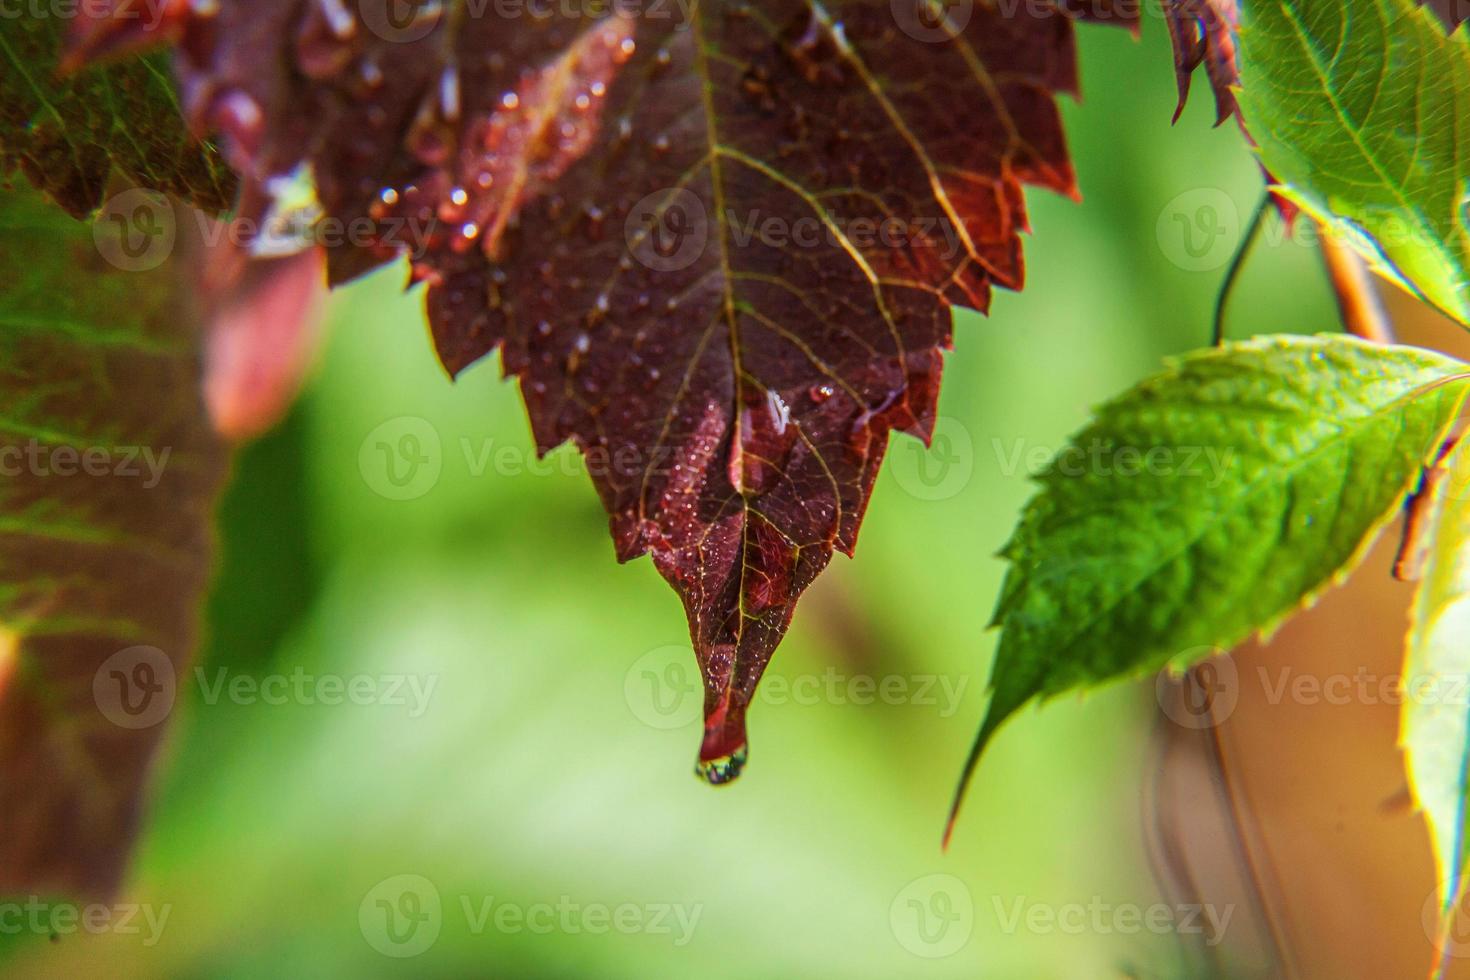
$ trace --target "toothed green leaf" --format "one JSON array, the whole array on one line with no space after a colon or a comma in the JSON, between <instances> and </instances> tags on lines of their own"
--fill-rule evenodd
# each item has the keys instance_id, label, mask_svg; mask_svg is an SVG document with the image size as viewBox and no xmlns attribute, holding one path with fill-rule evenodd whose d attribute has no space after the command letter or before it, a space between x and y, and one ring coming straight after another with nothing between
<instances>
[{"instance_id":1,"label":"toothed green leaf","mask_svg":"<svg viewBox=\"0 0 1470 980\"><path fill-rule=\"evenodd\" d=\"M1470 232L1466 222L1467 187L1470 183L1470 133L1462 123L1470 116L1470 33L1460 30L1451 35L1432 11L1409 0L1246 0L1241 4L1240 65L1242 114L1266 165L1289 197L1364 253L1381 271L1463 323L1470 323Z\"/></svg>"},{"instance_id":2,"label":"toothed green leaf","mask_svg":"<svg viewBox=\"0 0 1470 980\"><path fill-rule=\"evenodd\" d=\"M1263 338L1189 356L1103 408L1039 479L1041 486L1003 554L1011 563L994 622L1003 629L992 680L994 694L976 751L1006 718L1031 699L1171 666L1182 669L1214 648L1229 648L1258 631L1267 631L1348 572L1418 478L1427 455L1439 444L1464 395L1461 383L1436 384L1464 369L1460 362L1421 349L1375 345L1342 336Z\"/></svg>"}]
</instances>

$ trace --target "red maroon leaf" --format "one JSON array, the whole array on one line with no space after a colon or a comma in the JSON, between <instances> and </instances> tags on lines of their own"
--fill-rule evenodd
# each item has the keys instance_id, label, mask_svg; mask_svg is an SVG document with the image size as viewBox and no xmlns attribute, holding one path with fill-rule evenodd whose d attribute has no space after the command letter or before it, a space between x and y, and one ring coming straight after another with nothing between
<instances>
[{"instance_id":1,"label":"red maroon leaf","mask_svg":"<svg viewBox=\"0 0 1470 980\"><path fill-rule=\"evenodd\" d=\"M1233 88L1239 84L1235 36L1238 26L1237 0L1165 0L1164 11L1173 46L1179 99L1175 114L1176 121L1187 103L1194 71L1203 64L1213 91L1217 109L1217 125L1231 117L1237 109Z\"/></svg>"},{"instance_id":2,"label":"red maroon leaf","mask_svg":"<svg viewBox=\"0 0 1470 980\"><path fill-rule=\"evenodd\" d=\"M296 398L316 350L325 293L322 250L312 247L295 255L253 262L243 270L237 281L218 282L207 279L202 292L208 302L205 353L204 395L216 432L231 440L246 440L260 435L280 421ZM215 251L235 252L228 242Z\"/></svg>"},{"instance_id":3,"label":"red maroon leaf","mask_svg":"<svg viewBox=\"0 0 1470 980\"><path fill-rule=\"evenodd\" d=\"M1072 21L1051 4L938 4L929 0L611 5L611 16L495 19L493 5L395 5L414 16L387 21L383 4L293 0L223 0L184 23L178 61L186 110L198 124L222 132L229 157L246 177L246 215L268 205L273 179L310 164L326 214L345 222L371 218L375 240L332 249L329 270L336 282L412 250L441 360L455 374L498 348L507 373L518 377L541 451L572 439L585 452L623 561L647 552L684 600L707 691L700 772L715 784L734 778L745 758L745 711L798 598L838 549L850 553L891 429L930 437L952 303L986 309L992 285L1022 286L1023 183L1076 193L1053 94L1076 89Z\"/></svg>"}]
</instances>

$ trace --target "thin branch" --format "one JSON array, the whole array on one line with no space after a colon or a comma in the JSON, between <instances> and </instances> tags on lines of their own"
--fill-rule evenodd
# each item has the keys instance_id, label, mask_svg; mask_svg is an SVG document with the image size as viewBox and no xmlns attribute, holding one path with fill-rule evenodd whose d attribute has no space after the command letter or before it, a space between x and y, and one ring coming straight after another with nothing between
<instances>
[{"instance_id":1,"label":"thin branch","mask_svg":"<svg viewBox=\"0 0 1470 980\"><path fill-rule=\"evenodd\" d=\"M1395 335L1373 276L1361 256L1331 233L1325 226L1319 226L1321 252L1345 330L1351 334L1376 343L1391 344L1395 342Z\"/></svg>"},{"instance_id":2,"label":"thin branch","mask_svg":"<svg viewBox=\"0 0 1470 980\"><path fill-rule=\"evenodd\" d=\"M1226 307L1245 262L1262 227L1271 199L1269 192L1263 192L1250 220L1244 236L1233 257L1217 298L1213 320L1212 343L1215 347L1221 346L1224 341Z\"/></svg>"}]
</instances>

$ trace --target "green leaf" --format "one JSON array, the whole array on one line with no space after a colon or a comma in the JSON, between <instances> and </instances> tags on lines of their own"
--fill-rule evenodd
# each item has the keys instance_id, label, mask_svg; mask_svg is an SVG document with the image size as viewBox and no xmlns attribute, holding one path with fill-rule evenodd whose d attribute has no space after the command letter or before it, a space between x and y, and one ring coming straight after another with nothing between
<instances>
[{"instance_id":1,"label":"green leaf","mask_svg":"<svg viewBox=\"0 0 1470 980\"><path fill-rule=\"evenodd\" d=\"M1410 0L1245 0L1241 7L1240 62L1242 86L1239 99L1245 123L1259 147L1263 163L1293 201L1355 246L1384 274L1463 323L1470 323L1470 239L1465 210L1470 161L1461 121L1470 118L1470 35L1463 30L1451 35L1431 11Z\"/></svg>"},{"instance_id":2,"label":"green leaf","mask_svg":"<svg viewBox=\"0 0 1470 980\"><path fill-rule=\"evenodd\" d=\"M114 269L143 250L120 248L119 227L109 221L94 227L73 221L31 191L0 192L0 267L14 274L0 294L0 828L0 892L104 894L116 885L139 816L142 787L173 703L174 681L192 651L212 550L212 513L225 457L200 404L199 326L185 305L178 270L166 264L148 273Z\"/></svg>"},{"instance_id":3,"label":"green leaf","mask_svg":"<svg viewBox=\"0 0 1470 980\"><path fill-rule=\"evenodd\" d=\"M1470 707L1465 686L1470 676L1470 441L1461 439L1429 483L1421 525L1426 545L1422 580L1414 601L1404 669L1400 745L1405 749L1410 788L1428 823L1436 864L1443 926L1447 928L1463 886L1466 849L1464 836L1470 737Z\"/></svg>"},{"instance_id":4,"label":"green leaf","mask_svg":"<svg viewBox=\"0 0 1470 980\"><path fill-rule=\"evenodd\" d=\"M1463 384L1439 384L1464 368L1457 360L1416 348L1379 346L1344 336L1263 338L1190 355L1103 408L1039 478L1041 488L1002 555L1012 562L993 621L1003 629L991 682L993 697L965 775L1001 722L1033 698L1170 666L1182 670L1214 648L1230 648L1257 631L1268 631L1349 571L1418 477L1427 454L1439 444L1463 397Z\"/></svg>"},{"instance_id":5,"label":"green leaf","mask_svg":"<svg viewBox=\"0 0 1470 980\"><path fill-rule=\"evenodd\" d=\"M76 218L88 215L102 203L112 178L133 186L171 193L213 214L227 210L233 202L235 180L212 145L198 141L187 130L170 77L167 59L160 55L84 70L63 79L57 71L65 18L24 16L7 18L0 39L0 180L17 169Z\"/></svg>"}]
</instances>

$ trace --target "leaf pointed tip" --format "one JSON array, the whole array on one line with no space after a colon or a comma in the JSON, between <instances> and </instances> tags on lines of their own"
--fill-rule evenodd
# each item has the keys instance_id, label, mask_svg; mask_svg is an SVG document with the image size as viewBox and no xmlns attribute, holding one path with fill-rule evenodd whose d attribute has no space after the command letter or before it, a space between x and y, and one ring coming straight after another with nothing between
<instances>
[{"instance_id":1,"label":"leaf pointed tip","mask_svg":"<svg viewBox=\"0 0 1470 980\"><path fill-rule=\"evenodd\" d=\"M993 699L963 767L949 810L940 848L947 851L957 823L958 816L981 757L998 728L1015 711L1015 706L999 706Z\"/></svg>"}]
</instances>

